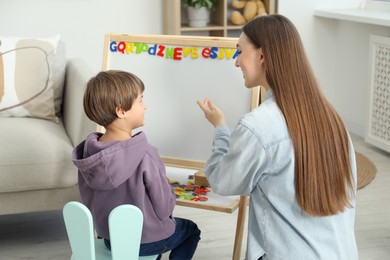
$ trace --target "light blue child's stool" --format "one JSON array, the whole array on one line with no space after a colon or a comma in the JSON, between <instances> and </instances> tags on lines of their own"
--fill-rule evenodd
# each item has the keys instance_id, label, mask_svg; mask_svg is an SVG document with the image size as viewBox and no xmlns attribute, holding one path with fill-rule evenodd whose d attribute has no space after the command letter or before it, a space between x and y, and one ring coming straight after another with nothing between
<instances>
[{"instance_id":1,"label":"light blue child's stool","mask_svg":"<svg viewBox=\"0 0 390 260\"><path fill-rule=\"evenodd\" d=\"M110 233L111 251L106 248L103 239L99 239L95 238L94 232L92 215L87 207L79 202L73 201L67 203L63 209L63 214L67 232L72 250L72 260L99 260L103 259L122 260L134 260L138 259L147 260L152 260L157 259L158 255L143 257L139 256L140 243L141 239L143 222L143 215L140 209L133 205L121 205L112 210L109 216L109 227Z\"/></svg>"}]
</instances>

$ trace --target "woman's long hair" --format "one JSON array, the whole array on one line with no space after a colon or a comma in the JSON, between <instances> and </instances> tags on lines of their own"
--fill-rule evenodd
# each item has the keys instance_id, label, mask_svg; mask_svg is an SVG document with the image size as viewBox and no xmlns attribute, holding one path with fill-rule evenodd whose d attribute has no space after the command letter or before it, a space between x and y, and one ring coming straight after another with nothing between
<instances>
[{"instance_id":1,"label":"woman's long hair","mask_svg":"<svg viewBox=\"0 0 390 260\"><path fill-rule=\"evenodd\" d=\"M351 196L354 196L354 183L350 164L348 136L346 128L340 117L332 106L326 99L322 93L314 75L305 53L298 31L289 19L281 15L272 15L254 18L243 27L243 31L253 44L258 48L262 48L265 59L266 73L266 79L285 118L295 151L295 182L296 198L302 210L311 216L327 216L336 214L352 206L350 202Z\"/></svg>"}]
</instances>

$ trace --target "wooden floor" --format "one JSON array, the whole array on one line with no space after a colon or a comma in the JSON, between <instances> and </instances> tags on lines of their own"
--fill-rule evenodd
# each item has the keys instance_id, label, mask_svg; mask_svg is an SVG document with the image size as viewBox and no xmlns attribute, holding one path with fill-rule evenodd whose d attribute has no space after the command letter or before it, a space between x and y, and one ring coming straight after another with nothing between
<instances>
[{"instance_id":1,"label":"wooden floor","mask_svg":"<svg viewBox=\"0 0 390 260\"><path fill-rule=\"evenodd\" d=\"M356 235L359 251L359 260L379 260L390 259L390 154L379 150L363 142L362 138L353 136L356 151L360 152L372 160L378 170L376 178L366 187L358 191L357 196ZM69 259L71 252L60 211L49 212L17 215L0 216L0 260L17 259L37 259L41 260L50 259L56 260ZM175 216L193 219L199 226L202 231L202 237L196 253L194 259L212 259L216 260L231 259L233 249L233 245L237 215L237 211L231 214L182 207L178 206L175 210ZM245 249L245 240L244 238L242 257L244 257ZM168 259L168 255L164 255L163 259Z\"/></svg>"}]
</instances>

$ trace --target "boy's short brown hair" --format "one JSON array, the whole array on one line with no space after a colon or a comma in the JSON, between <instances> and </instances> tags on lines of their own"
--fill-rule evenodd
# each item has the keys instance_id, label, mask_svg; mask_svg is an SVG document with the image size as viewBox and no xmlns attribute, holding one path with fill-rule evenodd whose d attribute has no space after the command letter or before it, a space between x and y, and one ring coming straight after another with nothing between
<instances>
[{"instance_id":1,"label":"boy's short brown hair","mask_svg":"<svg viewBox=\"0 0 390 260\"><path fill-rule=\"evenodd\" d=\"M117 70L101 71L89 80L85 91L83 103L85 112L89 119L104 127L106 127L114 121L117 117L116 112L116 108L120 108L126 111L130 110L134 101L138 96L138 95L144 91L144 84L137 76L129 72Z\"/></svg>"}]
</instances>

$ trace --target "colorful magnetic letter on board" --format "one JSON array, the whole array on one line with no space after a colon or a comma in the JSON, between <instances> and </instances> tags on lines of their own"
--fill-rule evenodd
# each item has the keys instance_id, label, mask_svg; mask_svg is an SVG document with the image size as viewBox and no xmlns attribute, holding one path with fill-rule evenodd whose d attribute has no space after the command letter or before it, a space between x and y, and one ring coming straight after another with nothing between
<instances>
[{"instance_id":1,"label":"colorful magnetic letter on board","mask_svg":"<svg viewBox=\"0 0 390 260\"><path fill-rule=\"evenodd\" d=\"M209 49L211 48L207 48L207 47L203 49L202 52L202 56L207 59L210 57L211 50Z\"/></svg>"}]
</instances>

